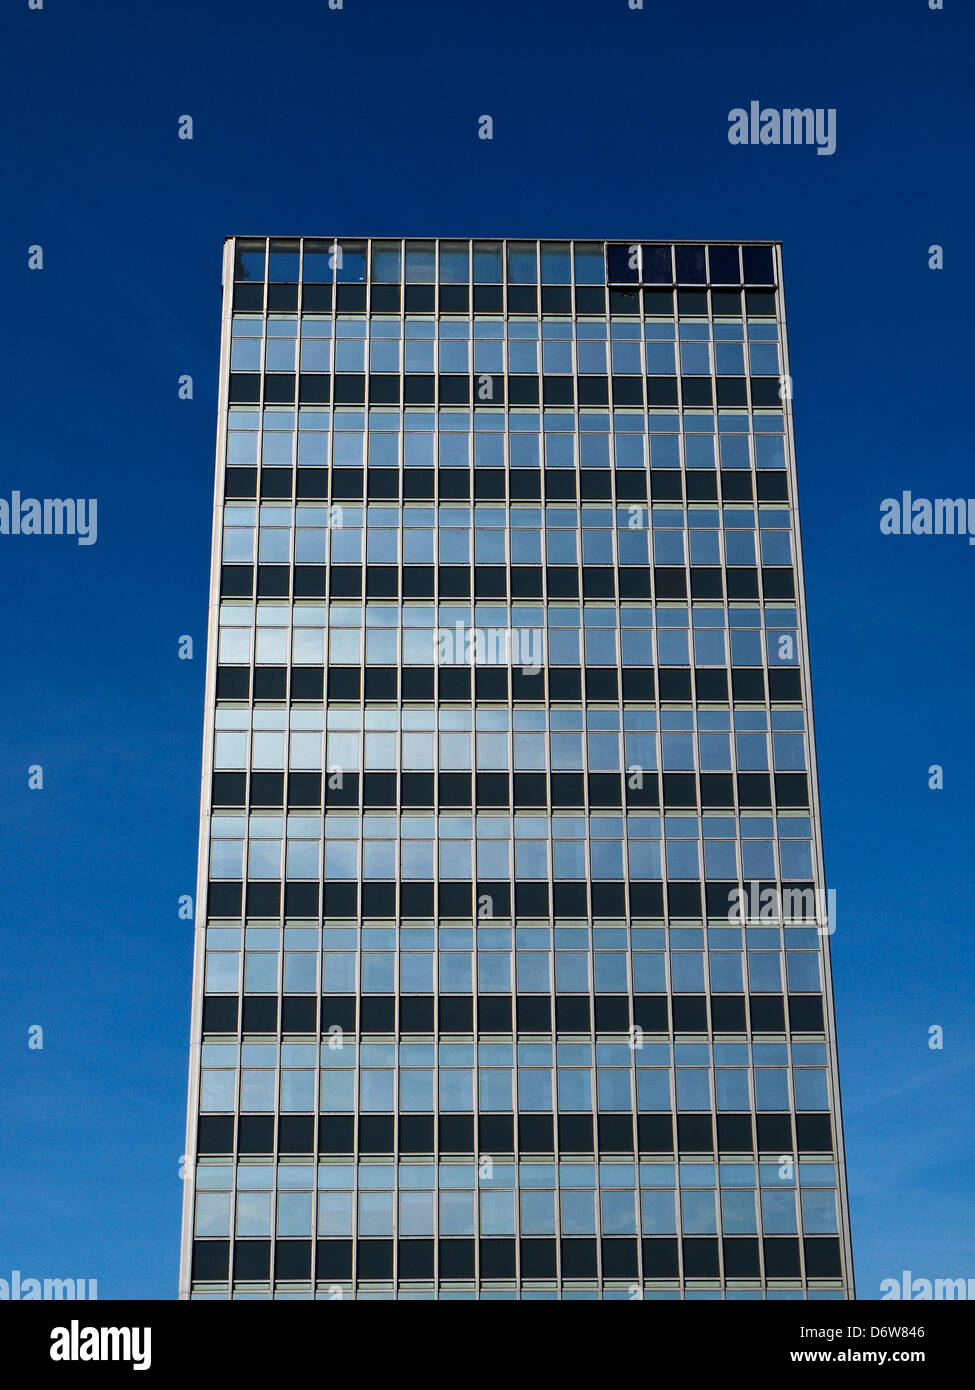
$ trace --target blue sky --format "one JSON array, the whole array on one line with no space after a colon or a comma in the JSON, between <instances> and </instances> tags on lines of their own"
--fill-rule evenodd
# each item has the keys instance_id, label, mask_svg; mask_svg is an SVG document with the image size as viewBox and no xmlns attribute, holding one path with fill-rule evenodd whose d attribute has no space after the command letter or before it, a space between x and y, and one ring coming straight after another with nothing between
<instances>
[{"instance_id":1,"label":"blue sky","mask_svg":"<svg viewBox=\"0 0 975 1390\"><path fill-rule=\"evenodd\" d=\"M98 1278L100 1297L173 1297L176 1286L192 940L176 899L194 891L222 238L231 233L782 239L784 249L827 873L840 905L834 969L859 1296L876 1298L883 1277L975 1277L971 1220L973 1121L971 725L973 551L962 538L880 536L879 503L886 496L967 497L971 487L970 280L962 266L971 223L969 84L973 20L955 0L933 13L924 0L787 7L758 0L628 10L626 0L470 6L378 0L262 6L247 0L149 8L108 3L30 11L23 0L3 16L5 177L0 188L0 260L7 313L2 494L98 497L98 542L0 536L6 666L0 693L2 1086L0 1272ZM731 146L727 112L750 102L837 109L837 150ZM476 140L477 117L494 116L494 142ZM176 659L181 634L194 636L197 660ZM177 400L177 377L193 374L195 399ZM27 247L44 246L44 271L27 270ZM29 765L44 766L44 791L27 790ZM944 791L927 789L932 763L944 765ZM928 270L929 245L944 246L944 270ZM28 1027L44 1027L44 1051L27 1049ZM194 141L176 139L182 114L194 117ZM932 1025L944 1027L943 1050L927 1047Z\"/></svg>"}]
</instances>

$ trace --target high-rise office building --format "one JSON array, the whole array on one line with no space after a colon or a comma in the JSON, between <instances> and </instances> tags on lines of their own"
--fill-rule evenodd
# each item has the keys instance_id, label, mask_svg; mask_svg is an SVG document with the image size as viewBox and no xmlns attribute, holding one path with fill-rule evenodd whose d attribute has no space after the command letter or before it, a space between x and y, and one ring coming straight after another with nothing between
<instances>
[{"instance_id":1,"label":"high-rise office building","mask_svg":"<svg viewBox=\"0 0 975 1390\"><path fill-rule=\"evenodd\" d=\"M777 244L242 238L226 243L181 1294L187 1297L406 1299L842 1299L853 1295L829 960L829 932L817 797L780 251Z\"/></svg>"}]
</instances>

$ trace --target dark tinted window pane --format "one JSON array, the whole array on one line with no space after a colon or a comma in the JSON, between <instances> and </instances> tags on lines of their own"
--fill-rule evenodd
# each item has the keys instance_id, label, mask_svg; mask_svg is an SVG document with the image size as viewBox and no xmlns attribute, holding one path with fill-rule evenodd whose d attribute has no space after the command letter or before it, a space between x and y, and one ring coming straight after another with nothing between
<instances>
[{"instance_id":1,"label":"dark tinted window pane","mask_svg":"<svg viewBox=\"0 0 975 1390\"><path fill-rule=\"evenodd\" d=\"M704 247L678 246L676 250L677 283L704 283L706 279Z\"/></svg>"},{"instance_id":2,"label":"dark tinted window pane","mask_svg":"<svg viewBox=\"0 0 975 1390\"><path fill-rule=\"evenodd\" d=\"M773 251L771 247L753 247L745 246L743 250L743 259L745 282L749 284L774 284Z\"/></svg>"},{"instance_id":3,"label":"dark tinted window pane","mask_svg":"<svg viewBox=\"0 0 975 1390\"><path fill-rule=\"evenodd\" d=\"M607 246L607 265L609 282L613 284L626 283L637 284L641 277L642 249L638 244L615 244Z\"/></svg>"},{"instance_id":4,"label":"dark tinted window pane","mask_svg":"<svg viewBox=\"0 0 975 1390\"><path fill-rule=\"evenodd\" d=\"M673 291L651 290L644 290L644 309L647 317L671 316L674 312Z\"/></svg>"},{"instance_id":5,"label":"dark tinted window pane","mask_svg":"<svg viewBox=\"0 0 975 1390\"><path fill-rule=\"evenodd\" d=\"M710 279L712 283L723 284L739 284L741 280L739 261L739 248L735 246L711 246L709 250L709 257Z\"/></svg>"},{"instance_id":6,"label":"dark tinted window pane","mask_svg":"<svg viewBox=\"0 0 975 1390\"><path fill-rule=\"evenodd\" d=\"M645 245L643 249L643 277L644 283L655 284L673 284L672 258L672 248L668 245Z\"/></svg>"},{"instance_id":7,"label":"dark tinted window pane","mask_svg":"<svg viewBox=\"0 0 975 1390\"><path fill-rule=\"evenodd\" d=\"M740 316L742 312L741 297L740 291L720 290L713 290L711 295L713 312L716 317L725 316Z\"/></svg>"}]
</instances>

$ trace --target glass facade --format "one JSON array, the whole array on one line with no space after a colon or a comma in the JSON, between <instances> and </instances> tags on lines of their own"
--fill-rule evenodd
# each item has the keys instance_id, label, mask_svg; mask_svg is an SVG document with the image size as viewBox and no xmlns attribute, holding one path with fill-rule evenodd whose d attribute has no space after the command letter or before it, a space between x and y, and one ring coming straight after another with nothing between
<instances>
[{"instance_id":1,"label":"glass facade","mask_svg":"<svg viewBox=\"0 0 975 1390\"><path fill-rule=\"evenodd\" d=\"M818 814L780 254L778 244L639 244L559 241L232 239L226 249L181 1296L198 1298L443 1299L848 1299L852 1278L829 963L830 930Z\"/></svg>"}]
</instances>

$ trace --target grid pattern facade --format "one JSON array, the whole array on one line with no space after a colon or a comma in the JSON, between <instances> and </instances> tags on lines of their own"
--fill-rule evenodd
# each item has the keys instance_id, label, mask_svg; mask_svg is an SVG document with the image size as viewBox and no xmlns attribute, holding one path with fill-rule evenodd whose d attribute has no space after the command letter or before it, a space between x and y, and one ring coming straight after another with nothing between
<instances>
[{"instance_id":1,"label":"grid pattern facade","mask_svg":"<svg viewBox=\"0 0 975 1390\"><path fill-rule=\"evenodd\" d=\"M774 244L230 239L224 253L223 321L181 1293L189 1298L456 1299L842 1299L853 1295L802 588L780 248Z\"/></svg>"}]
</instances>

